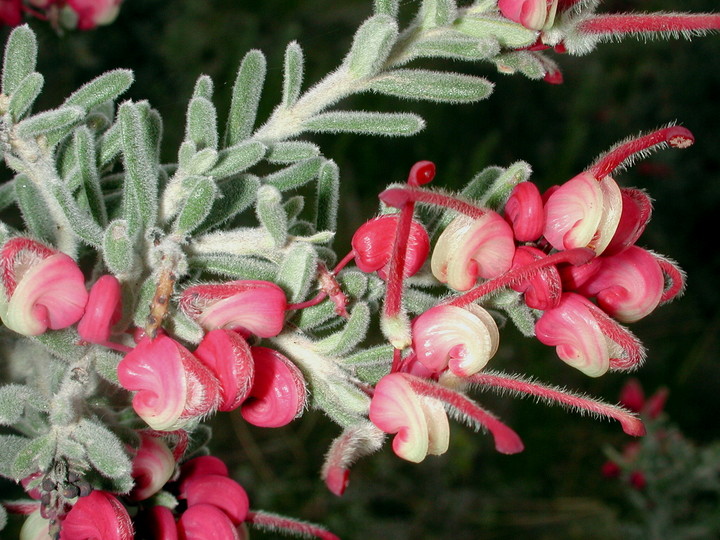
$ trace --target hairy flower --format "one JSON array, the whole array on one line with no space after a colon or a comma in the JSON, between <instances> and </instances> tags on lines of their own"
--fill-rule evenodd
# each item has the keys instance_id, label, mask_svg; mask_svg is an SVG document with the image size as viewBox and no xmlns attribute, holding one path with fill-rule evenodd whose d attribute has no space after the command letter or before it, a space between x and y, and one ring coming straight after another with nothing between
<instances>
[{"instance_id":1,"label":"hairy flower","mask_svg":"<svg viewBox=\"0 0 720 540\"><path fill-rule=\"evenodd\" d=\"M108 342L113 325L119 321L122 315L121 290L119 281L113 275L102 275L91 288L83 317L78 324L78 333L83 340L90 343L104 344Z\"/></svg>"},{"instance_id":2,"label":"hairy flower","mask_svg":"<svg viewBox=\"0 0 720 540\"><path fill-rule=\"evenodd\" d=\"M4 324L10 329L21 334L31 336L42 334L48 329L56 330L68 327L76 323L83 315L88 298L83 275L76 262L71 258L29 238L17 237L6 242L0 251L0 276L2 280L4 298L0 294L0 316Z\"/></svg>"},{"instance_id":3,"label":"hairy flower","mask_svg":"<svg viewBox=\"0 0 720 540\"><path fill-rule=\"evenodd\" d=\"M530 182L520 182L513 190L503 209L504 216L513 229L515 239L519 242L534 242L542 235L544 227L544 214L542 198L537 186Z\"/></svg>"},{"instance_id":4,"label":"hairy flower","mask_svg":"<svg viewBox=\"0 0 720 540\"><path fill-rule=\"evenodd\" d=\"M540 310L546 310L557 306L560 301L562 290L562 284L560 275L555 265L543 269L533 274L526 280L511 286L513 290L524 293L524 301L528 307ZM546 257L547 255L535 247L523 245L517 248L513 260L513 268L525 266L533 262ZM577 268L571 264L570 268Z\"/></svg>"},{"instance_id":5,"label":"hairy flower","mask_svg":"<svg viewBox=\"0 0 720 540\"><path fill-rule=\"evenodd\" d=\"M172 453L162 438L146 433L141 433L141 443L132 461L132 474L135 484L129 495L131 500L140 501L147 499L159 491L172 476L174 472L176 462Z\"/></svg>"},{"instance_id":6,"label":"hairy flower","mask_svg":"<svg viewBox=\"0 0 720 540\"><path fill-rule=\"evenodd\" d=\"M208 284L188 287L182 294L179 304L181 309L200 324L205 330L226 329L239 331L244 334L252 334L262 337L274 337L283 329L287 301L284 291L277 285L271 282L256 280L240 280L217 284Z\"/></svg>"},{"instance_id":7,"label":"hairy flower","mask_svg":"<svg viewBox=\"0 0 720 540\"><path fill-rule=\"evenodd\" d=\"M182 428L188 421L212 412L216 409L219 398L219 385L217 379L184 347L166 335L160 335L153 340L145 336L133 350L124 357L118 366L118 380L125 389L137 392L133 398L132 404L137 414L147 422L150 427L158 431L170 431Z\"/></svg>"},{"instance_id":8,"label":"hairy flower","mask_svg":"<svg viewBox=\"0 0 720 540\"><path fill-rule=\"evenodd\" d=\"M177 523L178 533L179 540L201 540L205 539L232 540L240 540L241 537L236 527L225 513L220 509L214 505L201 503L190 507L182 513Z\"/></svg>"},{"instance_id":9,"label":"hairy flower","mask_svg":"<svg viewBox=\"0 0 720 540\"><path fill-rule=\"evenodd\" d=\"M130 540L134 538L132 522L127 510L117 498L111 494L100 490L96 490L86 496L79 498L63 521L59 540Z\"/></svg>"}]
</instances>

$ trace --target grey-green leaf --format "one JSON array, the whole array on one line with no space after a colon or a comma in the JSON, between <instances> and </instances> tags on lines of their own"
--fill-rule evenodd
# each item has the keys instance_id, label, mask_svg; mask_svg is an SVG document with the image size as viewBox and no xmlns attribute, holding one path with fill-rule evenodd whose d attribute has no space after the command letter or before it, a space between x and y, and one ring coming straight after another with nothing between
<instances>
[{"instance_id":1,"label":"grey-green leaf","mask_svg":"<svg viewBox=\"0 0 720 540\"><path fill-rule=\"evenodd\" d=\"M287 45L285 53L282 101L282 105L286 107L290 107L294 105L300 95L303 80L304 60L302 49L298 43L294 41Z\"/></svg>"},{"instance_id":2,"label":"grey-green leaf","mask_svg":"<svg viewBox=\"0 0 720 540\"><path fill-rule=\"evenodd\" d=\"M437 57L473 61L489 58L499 53L500 46L497 40L491 37L483 38L475 38L451 29L440 29L419 40L411 46L409 59L417 57Z\"/></svg>"},{"instance_id":3,"label":"grey-green leaf","mask_svg":"<svg viewBox=\"0 0 720 540\"><path fill-rule=\"evenodd\" d=\"M175 232L182 235L191 233L200 226L207 216L209 215L218 191L215 183L210 177L198 177L188 195L184 205L177 217L174 226Z\"/></svg>"},{"instance_id":4,"label":"grey-green leaf","mask_svg":"<svg viewBox=\"0 0 720 540\"><path fill-rule=\"evenodd\" d=\"M15 457L12 468L14 478L19 479L23 478L36 471L47 471L55 455L57 440L55 434L52 432L28 441L23 449L19 451Z\"/></svg>"},{"instance_id":5,"label":"grey-green leaf","mask_svg":"<svg viewBox=\"0 0 720 540\"><path fill-rule=\"evenodd\" d=\"M104 476L111 478L119 478L130 474L132 467L130 459L125 451L124 446L118 437L101 423L87 419L82 419L73 431L73 438L85 447L86 455L91 464Z\"/></svg>"},{"instance_id":6,"label":"grey-green leaf","mask_svg":"<svg viewBox=\"0 0 720 540\"><path fill-rule=\"evenodd\" d=\"M242 256L230 254L218 254L207 254L191 256L188 260L189 265L191 269L233 279L252 279L268 281L274 279L277 269L276 265L265 260L249 256Z\"/></svg>"},{"instance_id":7,"label":"grey-green leaf","mask_svg":"<svg viewBox=\"0 0 720 540\"><path fill-rule=\"evenodd\" d=\"M361 79L375 75L382 67L398 37L398 27L394 19L388 15L375 15L364 22L356 32L350 51L342 63L356 79Z\"/></svg>"},{"instance_id":8,"label":"grey-green leaf","mask_svg":"<svg viewBox=\"0 0 720 540\"><path fill-rule=\"evenodd\" d=\"M79 173L90 213L97 224L104 226L107 224L108 217L105 205L97 166L96 151L94 138L88 127L83 126L74 131L74 146Z\"/></svg>"},{"instance_id":9,"label":"grey-green leaf","mask_svg":"<svg viewBox=\"0 0 720 540\"><path fill-rule=\"evenodd\" d=\"M408 113L389 113L354 111L338 111L319 114L311 118L304 123L304 128L309 131L319 133L340 133L347 132L371 135L402 136L410 136L416 134L424 128L425 124L422 118L414 114Z\"/></svg>"},{"instance_id":10,"label":"grey-green leaf","mask_svg":"<svg viewBox=\"0 0 720 540\"><path fill-rule=\"evenodd\" d=\"M260 181L257 177L250 175L244 175L240 177L234 177L218 184L219 190L219 195L215 201L209 217L202 226L202 230L209 230L231 219L252 205L254 201Z\"/></svg>"},{"instance_id":11,"label":"grey-green leaf","mask_svg":"<svg viewBox=\"0 0 720 540\"><path fill-rule=\"evenodd\" d=\"M188 106L185 138L195 143L197 149L211 148L216 149L218 144L217 125L217 113L213 104L207 99L203 97L195 97L190 102Z\"/></svg>"},{"instance_id":12,"label":"grey-green leaf","mask_svg":"<svg viewBox=\"0 0 720 540\"><path fill-rule=\"evenodd\" d=\"M370 90L403 98L414 99L421 99L439 102L462 103L475 102L487 98L492 92L493 84L484 78L454 73L449 73L421 70L400 69L385 73L375 78L368 86Z\"/></svg>"},{"instance_id":13,"label":"grey-green leaf","mask_svg":"<svg viewBox=\"0 0 720 540\"><path fill-rule=\"evenodd\" d=\"M370 319L370 311L368 305L363 302L358 302L352 310L350 317L342 330L316 343L320 354L329 355L341 355L345 354L351 350L365 338L369 327Z\"/></svg>"},{"instance_id":14,"label":"grey-green leaf","mask_svg":"<svg viewBox=\"0 0 720 540\"><path fill-rule=\"evenodd\" d=\"M43 196L38 187L24 174L18 174L14 181L15 194L17 202L22 214L23 219L27 228L37 239L42 240L49 241L54 238L54 233L55 225Z\"/></svg>"},{"instance_id":15,"label":"grey-green leaf","mask_svg":"<svg viewBox=\"0 0 720 540\"><path fill-rule=\"evenodd\" d=\"M125 69L116 69L105 73L87 83L71 94L65 101L65 105L71 105L78 106L87 111L108 101L114 101L132 85L134 78L132 71Z\"/></svg>"},{"instance_id":16,"label":"grey-green leaf","mask_svg":"<svg viewBox=\"0 0 720 540\"><path fill-rule=\"evenodd\" d=\"M25 385L15 384L8 384L0 388L0 425L11 425L17 422L22 416L27 405L38 410L46 410L48 405L46 398L33 388Z\"/></svg>"},{"instance_id":17,"label":"grey-green leaf","mask_svg":"<svg viewBox=\"0 0 720 540\"><path fill-rule=\"evenodd\" d=\"M265 155L267 151L267 147L259 141L244 141L230 147L224 149L219 152L216 164L207 172L208 175L220 179L235 175L246 170L260 161Z\"/></svg>"},{"instance_id":18,"label":"grey-green leaf","mask_svg":"<svg viewBox=\"0 0 720 540\"><path fill-rule=\"evenodd\" d=\"M105 263L110 271L116 275L128 274L132 271L136 258L133 243L130 237L127 221L121 219L117 219L110 223L105 231L102 239L103 254Z\"/></svg>"},{"instance_id":19,"label":"grey-green leaf","mask_svg":"<svg viewBox=\"0 0 720 540\"><path fill-rule=\"evenodd\" d=\"M449 24L455 19L457 11L457 7L454 0L423 0L418 16L420 20L421 27L426 29L433 28L440 26L445 26Z\"/></svg>"},{"instance_id":20,"label":"grey-green leaf","mask_svg":"<svg viewBox=\"0 0 720 540\"><path fill-rule=\"evenodd\" d=\"M280 141L273 144L270 148L266 158L269 163L288 164L318 156L320 155L320 149L316 144L305 141Z\"/></svg>"},{"instance_id":21,"label":"grey-green leaf","mask_svg":"<svg viewBox=\"0 0 720 540\"><path fill-rule=\"evenodd\" d=\"M531 45L537 38L537 32L528 29L518 24L498 16L494 16L468 15L457 20L454 26L457 30L473 37L482 38L492 37L496 38L501 45L510 48L515 49Z\"/></svg>"},{"instance_id":22,"label":"grey-green leaf","mask_svg":"<svg viewBox=\"0 0 720 540\"><path fill-rule=\"evenodd\" d=\"M44 82L43 76L40 73L34 72L24 78L13 93L10 98L8 110L14 122L19 121L32 106L42 89Z\"/></svg>"},{"instance_id":23,"label":"grey-green leaf","mask_svg":"<svg viewBox=\"0 0 720 540\"><path fill-rule=\"evenodd\" d=\"M39 113L23 120L15 126L17 136L21 138L31 138L54 131L69 132L69 128L80 122L85 117L85 112L82 108L75 106L65 106L40 113Z\"/></svg>"},{"instance_id":24,"label":"grey-green leaf","mask_svg":"<svg viewBox=\"0 0 720 540\"><path fill-rule=\"evenodd\" d=\"M271 185L283 191L299 187L311 181L316 178L322 165L325 160L321 157L315 157L289 166L267 176L263 179L263 183Z\"/></svg>"},{"instance_id":25,"label":"grey-green leaf","mask_svg":"<svg viewBox=\"0 0 720 540\"><path fill-rule=\"evenodd\" d=\"M259 188L257 195L256 208L256 214L260 222L270 234L276 247L283 247L287 243L288 233L288 217L282 202L282 196L280 192L276 187L269 185L264 185Z\"/></svg>"},{"instance_id":26,"label":"grey-green leaf","mask_svg":"<svg viewBox=\"0 0 720 540\"><path fill-rule=\"evenodd\" d=\"M399 0L374 0L374 13L380 15L388 15L394 18L397 17L399 8Z\"/></svg>"},{"instance_id":27,"label":"grey-green leaf","mask_svg":"<svg viewBox=\"0 0 720 540\"><path fill-rule=\"evenodd\" d=\"M332 231L336 230L339 199L339 169L336 163L332 160L328 160L323 163L318 174L317 188L315 206L315 225L317 231L328 230Z\"/></svg>"},{"instance_id":28,"label":"grey-green leaf","mask_svg":"<svg viewBox=\"0 0 720 540\"><path fill-rule=\"evenodd\" d=\"M289 302L299 302L305 297L315 277L317 269L317 257L315 251L310 245L303 243L294 244L281 264L275 280L274 281L286 291Z\"/></svg>"},{"instance_id":29,"label":"grey-green leaf","mask_svg":"<svg viewBox=\"0 0 720 540\"><path fill-rule=\"evenodd\" d=\"M9 96L13 94L25 78L30 74L35 71L37 56L37 40L35 35L28 25L23 25L15 28L9 36L5 50L2 77L2 93Z\"/></svg>"},{"instance_id":30,"label":"grey-green leaf","mask_svg":"<svg viewBox=\"0 0 720 540\"><path fill-rule=\"evenodd\" d=\"M225 136L225 146L232 146L249 137L252 132L257 115L257 111L266 73L266 60L262 52L258 50L251 50L246 55L240 65L234 85L227 125Z\"/></svg>"},{"instance_id":31,"label":"grey-green leaf","mask_svg":"<svg viewBox=\"0 0 720 540\"><path fill-rule=\"evenodd\" d=\"M192 98L201 97L208 100L212 99L214 89L214 85L213 81L211 77L207 75L200 75L197 80L193 92Z\"/></svg>"}]
</instances>

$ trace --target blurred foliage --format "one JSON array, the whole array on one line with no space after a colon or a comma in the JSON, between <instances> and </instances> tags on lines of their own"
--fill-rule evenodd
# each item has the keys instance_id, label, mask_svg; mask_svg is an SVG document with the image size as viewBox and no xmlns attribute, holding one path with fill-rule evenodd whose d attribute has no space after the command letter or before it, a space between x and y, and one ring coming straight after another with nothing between
<instances>
[{"instance_id":1,"label":"blurred foliage","mask_svg":"<svg viewBox=\"0 0 720 540\"><path fill-rule=\"evenodd\" d=\"M342 220L338 245L347 244L351 231L377 210L376 194L389 182L403 180L411 164L424 158L437 163L437 185L458 188L487 164L506 166L520 158L533 164L535 181L546 187L564 181L585 168L595 156L626 136L677 120L696 134L696 144L690 150L661 152L616 177L622 185L647 188L656 201L654 218L640 243L679 261L689 274L687 295L632 327L649 349L648 361L638 376L649 387L667 384L672 396L667 411L691 439L706 443L720 436L715 418L720 402L719 292L720 252L703 243L716 231L720 204L720 107L720 36L692 40L606 44L587 57L558 57L566 82L559 86L496 73L492 65L455 64L456 71L487 76L497 84L491 99L476 105L444 105L404 102L369 95L356 98L347 107L420 113L429 123L424 133L412 138L388 140L354 136L318 136L324 154L339 163L343 185ZM602 445L627 440L619 428L532 403L487 395L480 400L522 434L527 451L512 457L496 454L488 438L455 425L449 453L416 466L402 462L386 450L359 463L353 470L349 489L341 500L331 495L318 478L323 454L336 432L331 424L312 412L287 428L259 430L248 427L237 415L218 415L213 451L230 464L237 478L246 484L253 506L324 523L344 538L502 539L506 538L617 539L618 487L601 477ZM40 107L55 106L76 87L105 70L120 67L132 68L137 78L127 97L148 100L165 118L164 160L173 161L184 130L184 108L198 74L205 73L215 79L217 104L221 114L228 109L230 88L239 61L250 48L261 48L268 56L268 83L260 116L269 114L279 95L285 43L296 38L306 51L306 80L311 83L338 65L358 24L371 13L371 0L219 0L127 1L114 25L89 32L57 36L39 20L31 23L39 36L39 70L47 80ZM553 351L506 329L494 367L526 373L613 401L625 378L616 374L592 381L558 361ZM605 0L602 11L717 11L716 0Z\"/></svg>"}]
</instances>

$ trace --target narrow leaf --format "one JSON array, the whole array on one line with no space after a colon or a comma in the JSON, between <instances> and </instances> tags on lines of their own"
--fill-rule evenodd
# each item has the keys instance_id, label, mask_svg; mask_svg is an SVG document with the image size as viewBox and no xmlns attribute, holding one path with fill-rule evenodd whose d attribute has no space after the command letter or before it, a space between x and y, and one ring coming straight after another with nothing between
<instances>
[{"instance_id":1,"label":"narrow leaf","mask_svg":"<svg viewBox=\"0 0 720 540\"><path fill-rule=\"evenodd\" d=\"M50 241L54 238L55 224L51 216L42 194L37 186L24 174L17 175L13 184L15 189L15 196L27 229L34 237L40 240Z\"/></svg>"},{"instance_id":2,"label":"narrow leaf","mask_svg":"<svg viewBox=\"0 0 720 540\"><path fill-rule=\"evenodd\" d=\"M0 185L0 210L3 210L9 206L15 204L17 199L15 192L15 178Z\"/></svg>"},{"instance_id":3,"label":"narrow leaf","mask_svg":"<svg viewBox=\"0 0 720 540\"><path fill-rule=\"evenodd\" d=\"M57 439L55 433L52 432L45 435L38 437L27 442L23 449L18 452L13 463L12 470L12 475L15 479L19 480L34 472L41 471L47 471L55 455Z\"/></svg>"},{"instance_id":4,"label":"narrow leaf","mask_svg":"<svg viewBox=\"0 0 720 540\"><path fill-rule=\"evenodd\" d=\"M396 18L398 14L399 6L399 0L374 0L374 13L378 15L387 15Z\"/></svg>"},{"instance_id":5,"label":"narrow leaf","mask_svg":"<svg viewBox=\"0 0 720 540\"><path fill-rule=\"evenodd\" d=\"M309 131L319 133L335 133L350 132L371 135L402 136L410 136L416 134L424 128L424 121L418 115L407 113L389 113L354 111L336 111L317 115L304 122L304 128Z\"/></svg>"},{"instance_id":6,"label":"narrow leaf","mask_svg":"<svg viewBox=\"0 0 720 540\"><path fill-rule=\"evenodd\" d=\"M43 112L32 116L19 122L15 128L17 137L29 139L53 131L69 132L69 128L80 122L85 117L85 112L82 108L74 106L63 106L63 107Z\"/></svg>"},{"instance_id":7,"label":"narrow leaf","mask_svg":"<svg viewBox=\"0 0 720 540\"><path fill-rule=\"evenodd\" d=\"M282 103L283 107L290 107L294 105L300 95L303 79L304 61L302 49L296 41L292 41L287 47L285 52Z\"/></svg>"},{"instance_id":8,"label":"narrow leaf","mask_svg":"<svg viewBox=\"0 0 720 540\"><path fill-rule=\"evenodd\" d=\"M101 239L103 234L103 230L97 222L86 212L78 206L77 202L64 183L57 181L48 182L49 189L69 223L72 230L75 235L89 246L99 248Z\"/></svg>"},{"instance_id":9,"label":"narrow leaf","mask_svg":"<svg viewBox=\"0 0 720 540\"><path fill-rule=\"evenodd\" d=\"M470 15L458 19L454 26L456 30L476 38L484 38L493 37L503 46L514 49L528 46L535 42L537 38L537 32L527 29L520 25L498 16L490 16Z\"/></svg>"},{"instance_id":10,"label":"narrow leaf","mask_svg":"<svg viewBox=\"0 0 720 540\"><path fill-rule=\"evenodd\" d=\"M453 73L447 73L422 70L411 70L401 69L386 73L374 79L368 86L370 90L403 98L414 99L422 99L439 102L462 103L474 102L487 98L492 92L493 84L483 78Z\"/></svg>"},{"instance_id":11,"label":"narrow leaf","mask_svg":"<svg viewBox=\"0 0 720 540\"><path fill-rule=\"evenodd\" d=\"M10 97L10 101L8 107L8 111L15 122L19 121L30 109L41 91L44 83L44 78L40 73L34 72L24 78Z\"/></svg>"},{"instance_id":12,"label":"narrow leaf","mask_svg":"<svg viewBox=\"0 0 720 540\"><path fill-rule=\"evenodd\" d=\"M48 406L47 399L42 396L38 391L31 387L25 385L15 384L8 384L0 388L0 424L8 426L13 424L19 421L23 414L27 405L37 410L46 410Z\"/></svg>"},{"instance_id":13,"label":"narrow leaf","mask_svg":"<svg viewBox=\"0 0 720 540\"><path fill-rule=\"evenodd\" d=\"M98 143L98 167L103 168L111 164L116 157L119 156L122 151L122 131L119 122L114 122L103 134Z\"/></svg>"},{"instance_id":14,"label":"narrow leaf","mask_svg":"<svg viewBox=\"0 0 720 540\"><path fill-rule=\"evenodd\" d=\"M261 51L251 50L246 55L240 65L234 85L230 109L225 136L225 146L232 146L247 138L251 135L256 119L257 111L266 73L266 60Z\"/></svg>"},{"instance_id":15,"label":"narrow leaf","mask_svg":"<svg viewBox=\"0 0 720 540\"><path fill-rule=\"evenodd\" d=\"M307 244L303 243L294 244L281 264L280 268L274 281L286 291L289 302L298 302L305 298L310 287L315 278L317 267L317 257L313 248Z\"/></svg>"},{"instance_id":16,"label":"narrow leaf","mask_svg":"<svg viewBox=\"0 0 720 540\"><path fill-rule=\"evenodd\" d=\"M491 37L481 38L472 37L451 29L439 29L420 39L411 46L409 59L419 57L437 57L473 61L489 58L499 53L500 46L497 40Z\"/></svg>"},{"instance_id":17,"label":"narrow leaf","mask_svg":"<svg viewBox=\"0 0 720 540\"><path fill-rule=\"evenodd\" d=\"M201 97L208 100L212 100L213 93L214 89L214 84L212 78L207 75L200 75L197 80L193 91L192 98Z\"/></svg>"},{"instance_id":18,"label":"narrow leaf","mask_svg":"<svg viewBox=\"0 0 720 540\"><path fill-rule=\"evenodd\" d=\"M5 49L2 76L2 93L10 97L17 89L25 77L35 71L37 56L37 40L35 35L28 25L23 25L15 28L11 33L8 39Z\"/></svg>"},{"instance_id":19,"label":"narrow leaf","mask_svg":"<svg viewBox=\"0 0 720 540\"><path fill-rule=\"evenodd\" d=\"M7 478L15 478L15 472L13 467L17 457L20 453L27 445L29 441L26 437L16 435L0 434L0 476Z\"/></svg>"},{"instance_id":20,"label":"narrow leaf","mask_svg":"<svg viewBox=\"0 0 720 540\"><path fill-rule=\"evenodd\" d=\"M250 175L242 175L244 176L229 179L224 182L218 183L219 190L219 194L215 201L209 217L202 226L203 231L210 230L228 221L249 207L254 203L257 190L260 185L260 181L257 177Z\"/></svg>"},{"instance_id":21,"label":"narrow leaf","mask_svg":"<svg viewBox=\"0 0 720 540\"><path fill-rule=\"evenodd\" d=\"M249 256L241 256L229 254L216 254L193 255L188 260L190 268L195 270L233 279L251 279L268 281L273 279L277 271L277 266L265 260Z\"/></svg>"},{"instance_id":22,"label":"narrow leaf","mask_svg":"<svg viewBox=\"0 0 720 540\"><path fill-rule=\"evenodd\" d=\"M421 7L418 14L418 18L420 19L422 28L428 29L448 25L454 21L457 11L457 7L454 0L423 0Z\"/></svg>"},{"instance_id":23,"label":"narrow leaf","mask_svg":"<svg viewBox=\"0 0 720 540\"><path fill-rule=\"evenodd\" d=\"M341 331L321 340L316 343L318 350L321 354L337 356L345 354L350 351L362 341L366 337L370 322L370 311L368 305L363 302L359 302L354 306L349 319Z\"/></svg>"},{"instance_id":24,"label":"narrow leaf","mask_svg":"<svg viewBox=\"0 0 720 540\"><path fill-rule=\"evenodd\" d=\"M129 233L127 221L121 219L117 219L110 223L104 233L102 240L102 247L104 260L106 265L111 272L116 275L122 275L130 273L136 261L133 244Z\"/></svg>"},{"instance_id":25,"label":"narrow leaf","mask_svg":"<svg viewBox=\"0 0 720 540\"><path fill-rule=\"evenodd\" d=\"M315 210L315 224L316 230L320 231L327 230L332 231L336 230L339 199L339 169L336 163L332 160L328 160L323 163L318 175Z\"/></svg>"},{"instance_id":26,"label":"narrow leaf","mask_svg":"<svg viewBox=\"0 0 720 540\"><path fill-rule=\"evenodd\" d=\"M97 167L94 138L89 129L84 126L74 131L74 146L79 174L90 212L96 223L103 226L107 224L108 218L100 182L99 174Z\"/></svg>"},{"instance_id":27,"label":"narrow leaf","mask_svg":"<svg viewBox=\"0 0 720 540\"><path fill-rule=\"evenodd\" d=\"M203 97L195 97L189 102L187 113L185 138L195 143L197 149L201 150L205 148L217 148L218 141L217 128L217 114L214 105L207 99Z\"/></svg>"},{"instance_id":28,"label":"narrow leaf","mask_svg":"<svg viewBox=\"0 0 720 540\"><path fill-rule=\"evenodd\" d=\"M257 195L256 210L256 214L260 222L270 234L276 247L283 247L287 243L288 233L288 216L282 204L282 195L278 189L270 185L264 185L259 188Z\"/></svg>"},{"instance_id":29,"label":"narrow leaf","mask_svg":"<svg viewBox=\"0 0 720 540\"><path fill-rule=\"evenodd\" d=\"M202 224L202 223L209 214L211 210L218 191L215 183L211 178L202 176L196 179L195 184L190 191L183 207L177 216L174 227L176 233L182 235L191 233Z\"/></svg>"},{"instance_id":30,"label":"narrow leaf","mask_svg":"<svg viewBox=\"0 0 720 540\"><path fill-rule=\"evenodd\" d=\"M315 157L289 166L267 176L263 180L264 184L272 185L282 191L284 191L302 186L316 178L322 165L325 160L321 157Z\"/></svg>"},{"instance_id":31,"label":"narrow leaf","mask_svg":"<svg viewBox=\"0 0 720 540\"><path fill-rule=\"evenodd\" d=\"M388 15L375 15L364 22L356 32L350 51L342 63L356 79L361 79L375 75L383 66L398 36L398 27L394 19Z\"/></svg>"},{"instance_id":32,"label":"narrow leaf","mask_svg":"<svg viewBox=\"0 0 720 540\"><path fill-rule=\"evenodd\" d=\"M125 451L124 446L115 434L98 422L82 419L73 430L73 438L84 446L88 460L99 473L110 478L119 478L130 474L132 467L130 459Z\"/></svg>"},{"instance_id":33,"label":"narrow leaf","mask_svg":"<svg viewBox=\"0 0 720 540\"><path fill-rule=\"evenodd\" d=\"M235 175L246 170L260 161L264 156L267 150L266 146L258 141L245 141L224 149L219 152L216 164L207 172L208 175L220 179Z\"/></svg>"},{"instance_id":34,"label":"narrow leaf","mask_svg":"<svg viewBox=\"0 0 720 540\"><path fill-rule=\"evenodd\" d=\"M114 101L132 85L134 78L132 71L125 69L116 69L105 73L87 83L74 92L66 99L64 104L78 106L87 111L108 101Z\"/></svg>"},{"instance_id":35,"label":"narrow leaf","mask_svg":"<svg viewBox=\"0 0 720 540\"><path fill-rule=\"evenodd\" d=\"M271 146L268 154L266 158L269 163L288 164L318 156L320 155L320 149L316 144L304 141L281 141L275 143Z\"/></svg>"},{"instance_id":36,"label":"narrow leaf","mask_svg":"<svg viewBox=\"0 0 720 540\"><path fill-rule=\"evenodd\" d=\"M216 164L219 156L218 152L213 148L208 147L195 153L190 159L185 168L188 175L203 175Z\"/></svg>"}]
</instances>

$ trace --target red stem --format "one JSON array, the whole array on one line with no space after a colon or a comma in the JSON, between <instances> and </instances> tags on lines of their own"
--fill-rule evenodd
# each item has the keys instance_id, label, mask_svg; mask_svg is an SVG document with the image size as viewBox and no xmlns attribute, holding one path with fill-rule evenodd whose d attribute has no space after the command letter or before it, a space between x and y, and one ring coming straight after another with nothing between
<instances>
[{"instance_id":1,"label":"red stem","mask_svg":"<svg viewBox=\"0 0 720 540\"><path fill-rule=\"evenodd\" d=\"M662 32L677 33L693 32L720 29L720 15L712 14L617 14L595 16L579 24L578 29L581 33L590 34L617 34Z\"/></svg>"},{"instance_id":2,"label":"red stem","mask_svg":"<svg viewBox=\"0 0 720 540\"><path fill-rule=\"evenodd\" d=\"M311 536L325 540L340 540L339 537L323 528L316 525L261 511L250 511L247 515L246 521L251 524L263 529L270 531L282 531L298 535Z\"/></svg>"},{"instance_id":3,"label":"red stem","mask_svg":"<svg viewBox=\"0 0 720 540\"><path fill-rule=\"evenodd\" d=\"M410 187L402 187L398 188L389 188L382 192L379 197L386 205L397 208L401 208L406 204L410 202L418 202L448 208L469 216L475 219L482 217L487 211L487 209L481 208L456 198L434 191Z\"/></svg>"}]
</instances>

